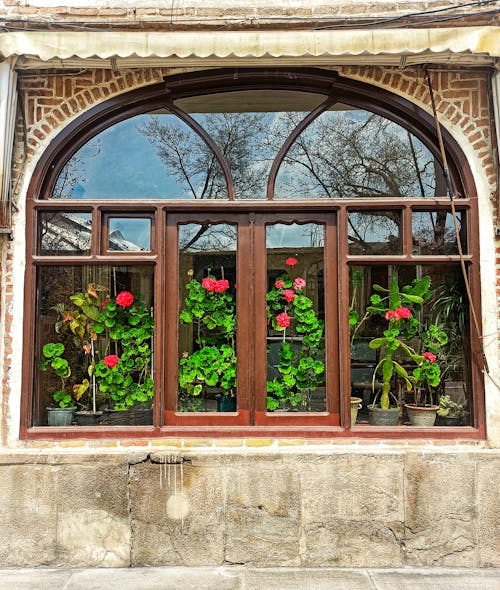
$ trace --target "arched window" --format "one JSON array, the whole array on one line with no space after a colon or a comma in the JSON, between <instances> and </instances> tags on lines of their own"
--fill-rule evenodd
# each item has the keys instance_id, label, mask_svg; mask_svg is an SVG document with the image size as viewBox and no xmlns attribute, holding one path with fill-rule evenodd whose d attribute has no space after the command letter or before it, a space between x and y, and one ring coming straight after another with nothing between
<instances>
[{"instance_id":1,"label":"arched window","mask_svg":"<svg viewBox=\"0 0 500 590\"><path fill-rule=\"evenodd\" d=\"M469 333L469 309L456 241L459 234L472 293L477 294L476 214L469 169L453 140L445 134L458 216L452 217L431 117L399 97L319 70L246 70L242 72L222 70L170 77L162 84L120 96L94 108L67 127L54 142L39 165L30 188L28 222L33 239L28 240L27 304L35 310L35 321L26 329L36 346L26 351L26 392L25 432L37 437L47 432L46 407L55 402L98 413L98 417L79 414L77 420L99 420L87 432L113 436L112 424L145 430L152 435L184 432L220 435L260 432L276 434L380 436L369 406L397 404L395 425L385 425L387 436L419 436L420 430L410 425L404 402L435 403L441 398L463 406L459 432L481 435L481 386L477 347ZM457 430L435 427L435 436L453 437Z\"/></svg>"}]
</instances>

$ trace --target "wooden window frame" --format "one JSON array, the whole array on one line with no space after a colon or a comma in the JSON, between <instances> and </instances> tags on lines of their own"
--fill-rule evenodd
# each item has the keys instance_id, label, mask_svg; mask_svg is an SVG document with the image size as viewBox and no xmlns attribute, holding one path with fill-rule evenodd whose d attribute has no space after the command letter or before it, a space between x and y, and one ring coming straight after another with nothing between
<instances>
[{"instance_id":1,"label":"wooden window frame","mask_svg":"<svg viewBox=\"0 0 500 590\"><path fill-rule=\"evenodd\" d=\"M64 163L83 145L102 130L128 117L170 104L176 98L232 90L285 89L324 93L328 98L291 133L295 137L334 100L366 108L403 126L420 139L439 160L439 153L431 116L401 98L377 88L341 78L331 72L311 69L275 70L249 69L234 75L234 70L217 70L170 77L163 83L121 95L93 108L66 127L54 140L37 165L27 194L25 309L29 318L36 302L36 268L41 265L150 264L155 266L154 291L155 341L167 345L154 347L155 393L153 425L137 427L32 427L33 366L35 361L33 347L23 346L23 390L21 418L21 439L176 437L199 437L256 436L322 438L343 437L392 438L482 439L486 437L481 351L477 339L471 338L472 389L472 426L424 429L408 426L384 428L350 424L350 396L342 393L350 390L349 367L339 360L349 356L348 302L349 268L352 264L379 265L457 264L459 256L412 255L412 211L450 209L448 198L280 200L273 200L274 179L287 150L284 145L274 163L269 179L267 200L235 200L230 187L227 200L187 201L49 200L51 193ZM177 382L177 327L178 323L177 226L179 222L236 220L241 224L238 252L239 268L252 267L254 289L245 294L238 292L238 306L249 314L239 319L238 358L245 358L238 379L241 408L232 416L194 415L176 412ZM265 411L265 373L264 369L265 325L264 267L261 263L266 223L305 221L326 224L325 263L328 370L327 413L291 416ZM347 244L347 215L350 210L364 211L401 209L402 254L394 256L349 256ZM90 256L39 256L36 251L38 211L91 212L93 221L92 250ZM475 304L480 308L479 251L477 201L471 172L464 155L450 135L442 131L448 154L451 180L455 191L460 197L456 207L466 212L467 239L465 260ZM135 253L106 250L107 222L108 217L141 217L152 218L151 251ZM34 342L34 322L25 321L24 342ZM250 341L252 320L257 329L255 342ZM226 181L231 182L231 171L224 170ZM253 384L250 374L257 375ZM248 424L254 414L254 425Z\"/></svg>"}]
</instances>

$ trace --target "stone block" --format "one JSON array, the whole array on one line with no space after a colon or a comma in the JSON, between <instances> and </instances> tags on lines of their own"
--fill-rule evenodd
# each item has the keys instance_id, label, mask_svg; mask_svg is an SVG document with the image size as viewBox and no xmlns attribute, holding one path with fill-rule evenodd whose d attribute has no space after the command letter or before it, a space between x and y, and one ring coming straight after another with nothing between
<instances>
[{"instance_id":1,"label":"stone block","mask_svg":"<svg viewBox=\"0 0 500 590\"><path fill-rule=\"evenodd\" d=\"M406 525L405 540L407 565L424 566L474 567L476 563L475 496L475 460L467 454L449 454L443 453L425 454L409 453L407 461L406 472Z\"/></svg>"},{"instance_id":2,"label":"stone block","mask_svg":"<svg viewBox=\"0 0 500 590\"><path fill-rule=\"evenodd\" d=\"M128 567L130 563L130 531L128 505L127 465L98 463L91 465L64 465L57 469L57 557L62 563L75 567Z\"/></svg>"},{"instance_id":3,"label":"stone block","mask_svg":"<svg viewBox=\"0 0 500 590\"><path fill-rule=\"evenodd\" d=\"M243 469L235 467L227 467L226 541L225 560L230 563L242 563L262 566L283 565L297 565L299 561L300 515L300 491L299 478L296 472L290 469L285 469L278 463L261 458L260 462L247 466Z\"/></svg>"},{"instance_id":4,"label":"stone block","mask_svg":"<svg viewBox=\"0 0 500 590\"><path fill-rule=\"evenodd\" d=\"M301 562L309 566L333 565L343 567L396 567L402 565L402 545L404 512L403 491L403 454L392 453L386 455L374 456L369 454L335 455L319 458L300 467L302 506L302 517L304 529L304 549Z\"/></svg>"},{"instance_id":5,"label":"stone block","mask_svg":"<svg viewBox=\"0 0 500 590\"><path fill-rule=\"evenodd\" d=\"M20 567L49 565L55 563L56 557L56 508L57 498L55 478L55 468L47 465L27 465L3 465L0 469L0 561L1 567Z\"/></svg>"},{"instance_id":6,"label":"stone block","mask_svg":"<svg viewBox=\"0 0 500 590\"><path fill-rule=\"evenodd\" d=\"M476 504L478 513L477 518L479 567L500 567L500 454L485 453L479 456L477 463L477 495Z\"/></svg>"},{"instance_id":7,"label":"stone block","mask_svg":"<svg viewBox=\"0 0 500 590\"><path fill-rule=\"evenodd\" d=\"M130 467L130 495L132 526L132 566L151 565L185 565L189 566L210 565L219 565L223 564L224 510L223 474L220 469L207 468L189 464L164 465L145 463Z\"/></svg>"}]
</instances>

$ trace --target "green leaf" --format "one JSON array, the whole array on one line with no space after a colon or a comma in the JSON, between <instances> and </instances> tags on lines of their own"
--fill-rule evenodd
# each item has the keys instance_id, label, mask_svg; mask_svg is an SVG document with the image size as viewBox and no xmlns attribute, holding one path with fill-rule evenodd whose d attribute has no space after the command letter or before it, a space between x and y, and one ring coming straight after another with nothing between
<instances>
[{"instance_id":1,"label":"green leaf","mask_svg":"<svg viewBox=\"0 0 500 590\"><path fill-rule=\"evenodd\" d=\"M379 348L387 343L387 338L376 338L372 340L371 340L368 345L370 349L374 350Z\"/></svg>"}]
</instances>

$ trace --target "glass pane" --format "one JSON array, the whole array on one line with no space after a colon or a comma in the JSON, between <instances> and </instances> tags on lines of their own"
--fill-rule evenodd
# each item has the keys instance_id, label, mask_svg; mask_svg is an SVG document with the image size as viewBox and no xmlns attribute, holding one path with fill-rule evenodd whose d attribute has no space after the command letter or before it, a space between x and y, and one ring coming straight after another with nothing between
<instances>
[{"instance_id":1,"label":"glass pane","mask_svg":"<svg viewBox=\"0 0 500 590\"><path fill-rule=\"evenodd\" d=\"M267 180L274 159L285 140L298 123L312 110L325 100L326 96L302 92L269 90L231 92L186 98L175 102L178 106L193 116L203 126L213 139L228 162L233 176L236 196L240 198L266 198Z\"/></svg>"},{"instance_id":2,"label":"glass pane","mask_svg":"<svg viewBox=\"0 0 500 590\"><path fill-rule=\"evenodd\" d=\"M378 255L401 254L401 238L400 234L401 216L400 211L372 211L368 212L352 211L348 215L348 228L349 254L354 255Z\"/></svg>"},{"instance_id":3,"label":"glass pane","mask_svg":"<svg viewBox=\"0 0 500 590\"><path fill-rule=\"evenodd\" d=\"M236 411L237 378L236 337L236 267L237 227L229 224L188 224L179 226L179 272L181 312L179 318L179 386L178 411L189 412Z\"/></svg>"},{"instance_id":4,"label":"glass pane","mask_svg":"<svg viewBox=\"0 0 500 590\"><path fill-rule=\"evenodd\" d=\"M271 411L290 411L313 412L326 410L324 335L324 226L313 223L301 224L275 224L266 226L267 265L267 315L268 319L267 346L268 379L267 384L267 408Z\"/></svg>"},{"instance_id":5,"label":"glass pane","mask_svg":"<svg viewBox=\"0 0 500 590\"><path fill-rule=\"evenodd\" d=\"M458 254L458 249L454 224L451 212L441 211L427 211L413 212L412 217L413 245L413 254L430 255L447 255ZM465 230L466 226L462 221L464 217L464 212L457 212L457 220L463 252L466 252L467 248Z\"/></svg>"},{"instance_id":6,"label":"glass pane","mask_svg":"<svg viewBox=\"0 0 500 590\"><path fill-rule=\"evenodd\" d=\"M227 187L221 169L213 154L202 139L175 115L165 112L139 115L116 124L97 135L73 155L62 170L51 197L57 199L205 199L227 198Z\"/></svg>"},{"instance_id":7,"label":"glass pane","mask_svg":"<svg viewBox=\"0 0 500 590\"><path fill-rule=\"evenodd\" d=\"M445 414L450 407L461 414L460 425L469 424L470 369L468 307L463 279L458 265L392 266L367 265L350 267L350 301L349 314L351 353L351 395L360 400L356 423L375 423L376 417L369 406L380 404L385 391L391 406L399 406L399 412L395 409L395 424L410 424L404 403L425 406L432 404L442 406L439 412ZM386 362L390 370L384 374ZM438 413L437 425L442 423Z\"/></svg>"},{"instance_id":8,"label":"glass pane","mask_svg":"<svg viewBox=\"0 0 500 590\"><path fill-rule=\"evenodd\" d=\"M145 218L109 218L108 223L108 250L117 251L149 251L151 248L151 219Z\"/></svg>"},{"instance_id":9,"label":"glass pane","mask_svg":"<svg viewBox=\"0 0 500 590\"><path fill-rule=\"evenodd\" d=\"M92 226L92 217L91 213L72 212L51 212L39 212L38 241L38 254L55 256L60 255L64 256L71 255L89 255L91 250Z\"/></svg>"},{"instance_id":10,"label":"glass pane","mask_svg":"<svg viewBox=\"0 0 500 590\"><path fill-rule=\"evenodd\" d=\"M293 144L286 156L277 175L275 191L276 198L291 199L374 197L424 197L445 196L446 190L441 167L430 152L418 139L396 123L367 111L343 104L336 104L312 122Z\"/></svg>"},{"instance_id":11,"label":"glass pane","mask_svg":"<svg viewBox=\"0 0 500 590\"><path fill-rule=\"evenodd\" d=\"M135 425L152 423L153 376L152 371L153 327L152 297L153 293L153 268L144 266L64 266L39 267L37 275L37 311L35 388L33 425L47 425L47 407L70 406L77 410L72 419L82 425L85 420L96 420L99 425Z\"/></svg>"}]
</instances>

